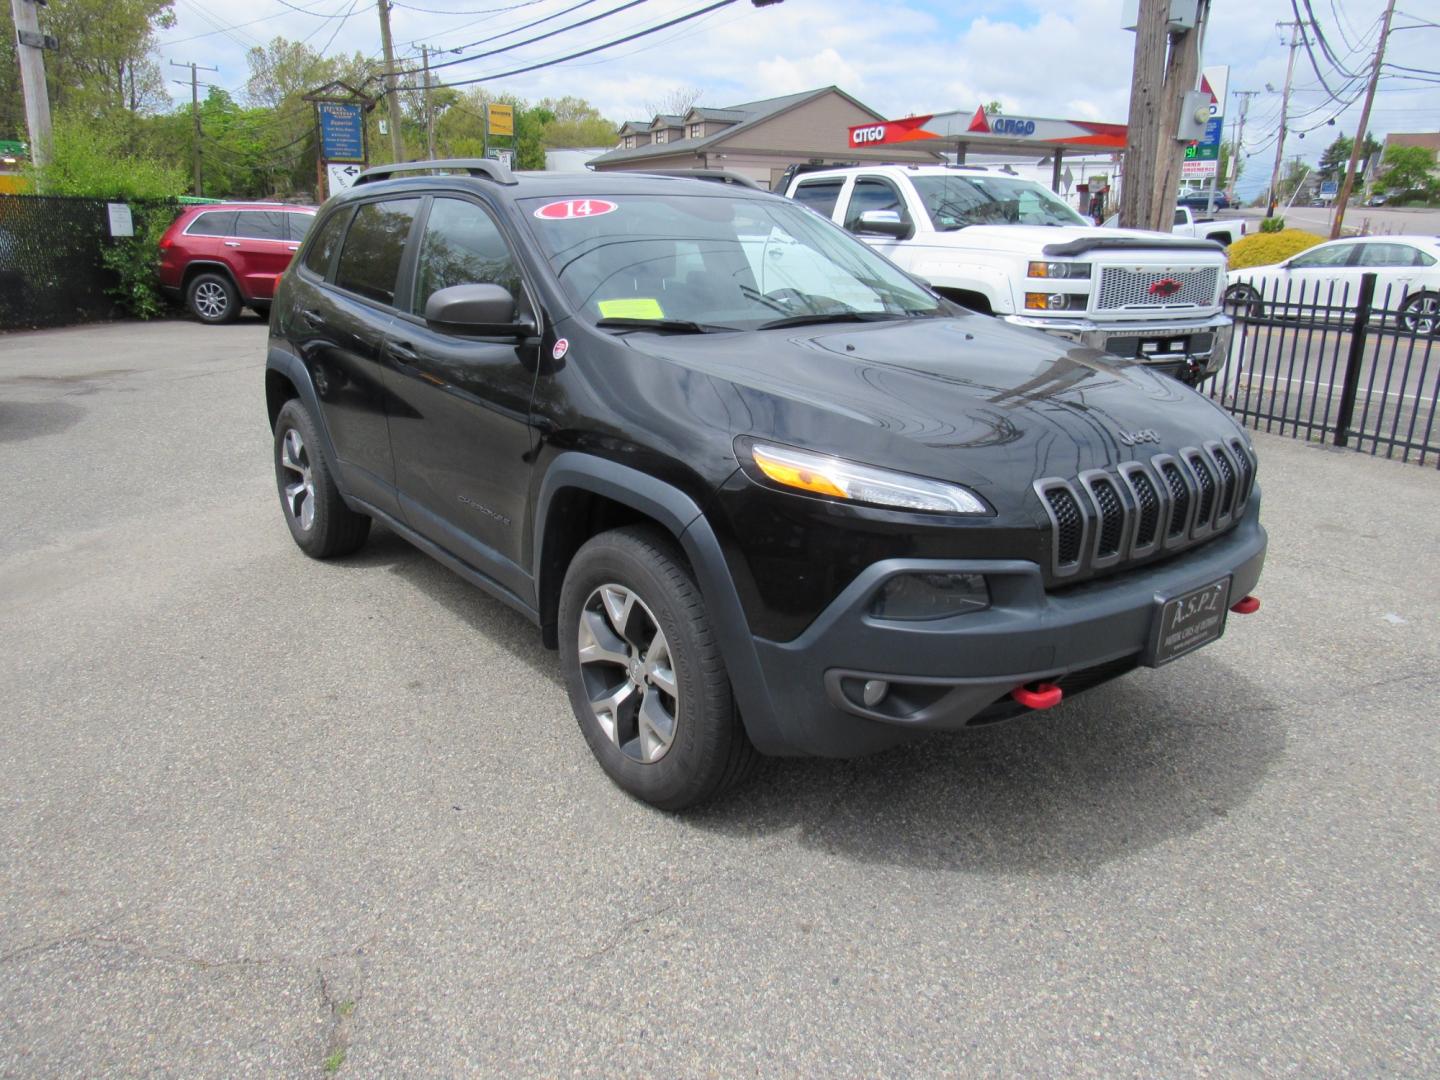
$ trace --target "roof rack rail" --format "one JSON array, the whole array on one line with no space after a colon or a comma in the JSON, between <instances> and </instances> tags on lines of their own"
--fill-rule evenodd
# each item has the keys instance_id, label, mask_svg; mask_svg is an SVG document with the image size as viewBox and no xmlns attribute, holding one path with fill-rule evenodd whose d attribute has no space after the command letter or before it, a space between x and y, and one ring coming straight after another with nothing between
<instances>
[{"instance_id":1,"label":"roof rack rail","mask_svg":"<svg viewBox=\"0 0 1440 1080\"><path fill-rule=\"evenodd\" d=\"M361 173L354 181L354 185L382 181L403 173L451 171L463 171L473 177L485 178L499 184L510 186L518 183L511 171L501 162L490 159L456 158L385 164L372 167Z\"/></svg>"},{"instance_id":2,"label":"roof rack rail","mask_svg":"<svg viewBox=\"0 0 1440 1080\"><path fill-rule=\"evenodd\" d=\"M698 169L645 170L645 175L675 178L687 178L710 181L730 185L747 187L757 190L766 190L761 184L750 178L734 171L722 169Z\"/></svg>"}]
</instances>

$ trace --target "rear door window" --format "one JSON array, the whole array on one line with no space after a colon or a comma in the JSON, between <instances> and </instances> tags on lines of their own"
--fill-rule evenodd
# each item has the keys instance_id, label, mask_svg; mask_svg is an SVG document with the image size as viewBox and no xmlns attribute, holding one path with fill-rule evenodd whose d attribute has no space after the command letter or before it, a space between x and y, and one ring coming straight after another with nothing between
<instances>
[{"instance_id":1,"label":"rear door window","mask_svg":"<svg viewBox=\"0 0 1440 1080\"><path fill-rule=\"evenodd\" d=\"M236 211L207 211L197 216L186 229L186 235L205 236L229 236L234 234Z\"/></svg>"},{"instance_id":2,"label":"rear door window","mask_svg":"<svg viewBox=\"0 0 1440 1080\"><path fill-rule=\"evenodd\" d=\"M304 239L314 221L314 215L307 213L289 212L287 216L289 229L289 239L293 241L300 241Z\"/></svg>"},{"instance_id":3,"label":"rear door window","mask_svg":"<svg viewBox=\"0 0 1440 1080\"><path fill-rule=\"evenodd\" d=\"M1420 251L1406 244L1390 243L1367 243L1362 246L1362 250L1356 265L1364 267L1385 268L1408 267L1427 265Z\"/></svg>"},{"instance_id":4,"label":"rear door window","mask_svg":"<svg viewBox=\"0 0 1440 1080\"><path fill-rule=\"evenodd\" d=\"M328 275L334 256L344 232L344 225L350 216L348 211L342 210L327 218L315 240L307 247L304 263L305 269L323 278Z\"/></svg>"},{"instance_id":5,"label":"rear door window","mask_svg":"<svg viewBox=\"0 0 1440 1080\"><path fill-rule=\"evenodd\" d=\"M288 240L288 225L286 219L289 215L282 211L263 211L251 210L238 212L234 235L243 238L269 240Z\"/></svg>"},{"instance_id":6,"label":"rear door window","mask_svg":"<svg viewBox=\"0 0 1440 1080\"><path fill-rule=\"evenodd\" d=\"M793 197L798 202L809 207L827 218L831 218L844 182L842 178L805 181L799 184Z\"/></svg>"},{"instance_id":7,"label":"rear door window","mask_svg":"<svg viewBox=\"0 0 1440 1080\"><path fill-rule=\"evenodd\" d=\"M417 197L362 204L356 212L345 238L335 276L335 285L363 297L387 305L393 305L405 248L420 201Z\"/></svg>"}]
</instances>

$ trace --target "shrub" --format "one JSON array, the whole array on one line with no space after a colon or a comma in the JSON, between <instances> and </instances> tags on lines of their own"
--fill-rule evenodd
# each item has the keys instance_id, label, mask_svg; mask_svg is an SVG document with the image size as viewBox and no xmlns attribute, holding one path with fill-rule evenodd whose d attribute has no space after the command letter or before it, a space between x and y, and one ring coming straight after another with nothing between
<instances>
[{"instance_id":1,"label":"shrub","mask_svg":"<svg viewBox=\"0 0 1440 1080\"><path fill-rule=\"evenodd\" d=\"M1259 232L1264 234L1277 233L1284 231L1285 227L1285 218L1266 218L1261 220L1260 225Z\"/></svg>"},{"instance_id":2,"label":"shrub","mask_svg":"<svg viewBox=\"0 0 1440 1080\"><path fill-rule=\"evenodd\" d=\"M186 191L187 181L184 170L174 164L128 152L126 136L117 124L66 118L56 123L53 131L51 160L44 167L28 169L38 193L49 195L100 197L127 200L172 198Z\"/></svg>"},{"instance_id":3,"label":"shrub","mask_svg":"<svg viewBox=\"0 0 1440 1080\"><path fill-rule=\"evenodd\" d=\"M1235 270L1277 263L1324 241L1323 237L1299 229L1286 229L1279 232L1263 232L1247 236L1230 245L1228 252L1230 269Z\"/></svg>"},{"instance_id":4,"label":"shrub","mask_svg":"<svg viewBox=\"0 0 1440 1080\"><path fill-rule=\"evenodd\" d=\"M117 277L117 284L105 289L129 315L142 319L156 318L166 312L166 303L160 291L157 269L157 255L161 238L175 216L176 208L163 203L146 207L132 206L136 227L132 237L118 239L101 251L101 263Z\"/></svg>"}]
</instances>

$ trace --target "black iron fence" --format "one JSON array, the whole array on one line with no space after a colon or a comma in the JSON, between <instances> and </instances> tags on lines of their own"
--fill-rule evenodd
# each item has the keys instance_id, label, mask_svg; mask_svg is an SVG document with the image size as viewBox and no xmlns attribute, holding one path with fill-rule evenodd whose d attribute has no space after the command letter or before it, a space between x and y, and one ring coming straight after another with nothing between
<instances>
[{"instance_id":1,"label":"black iron fence","mask_svg":"<svg viewBox=\"0 0 1440 1080\"><path fill-rule=\"evenodd\" d=\"M1440 292L1417 286L1418 267L1378 273L1336 269L1325 282L1297 281L1295 277L1259 271L1230 285L1226 301L1236 325L1227 365L1206 387L1209 395L1255 429L1351 447L1359 451L1440 468L1440 431L1437 427L1437 408L1440 404Z\"/></svg>"},{"instance_id":2,"label":"black iron fence","mask_svg":"<svg viewBox=\"0 0 1440 1080\"><path fill-rule=\"evenodd\" d=\"M123 200L56 196L0 195L0 329L55 326L116 317L123 311L110 292L118 283L117 276L102 264L102 251L117 242L110 234L108 206ZM129 207L136 237L144 237L146 224L153 220L168 223L179 213L180 205L174 200L123 201Z\"/></svg>"}]
</instances>

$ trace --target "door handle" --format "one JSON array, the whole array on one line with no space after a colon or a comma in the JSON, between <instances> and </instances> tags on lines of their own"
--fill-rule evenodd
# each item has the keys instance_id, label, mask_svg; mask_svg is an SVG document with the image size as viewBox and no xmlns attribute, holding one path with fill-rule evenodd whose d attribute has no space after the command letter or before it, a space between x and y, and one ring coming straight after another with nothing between
<instances>
[{"instance_id":1,"label":"door handle","mask_svg":"<svg viewBox=\"0 0 1440 1080\"><path fill-rule=\"evenodd\" d=\"M387 349L390 354L396 358L408 362L412 362L419 359L418 355L408 343L401 343L392 341L387 343Z\"/></svg>"},{"instance_id":2,"label":"door handle","mask_svg":"<svg viewBox=\"0 0 1440 1080\"><path fill-rule=\"evenodd\" d=\"M225 246L233 248L238 248L241 246L240 242L236 241L227 240L223 242Z\"/></svg>"},{"instance_id":3,"label":"door handle","mask_svg":"<svg viewBox=\"0 0 1440 1080\"><path fill-rule=\"evenodd\" d=\"M301 310L301 317L310 327L319 328L325 324L325 320L321 313L317 311L309 309Z\"/></svg>"},{"instance_id":4,"label":"door handle","mask_svg":"<svg viewBox=\"0 0 1440 1080\"><path fill-rule=\"evenodd\" d=\"M300 245L296 244L297 245L289 245L288 250L293 253L298 251Z\"/></svg>"}]
</instances>

